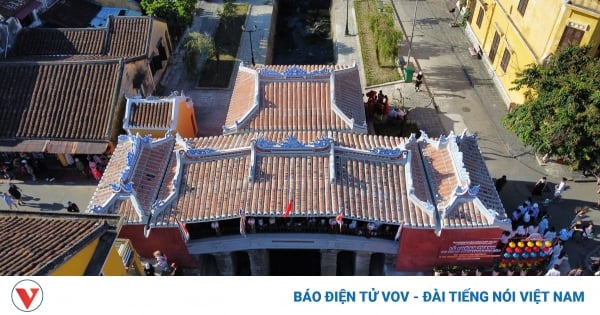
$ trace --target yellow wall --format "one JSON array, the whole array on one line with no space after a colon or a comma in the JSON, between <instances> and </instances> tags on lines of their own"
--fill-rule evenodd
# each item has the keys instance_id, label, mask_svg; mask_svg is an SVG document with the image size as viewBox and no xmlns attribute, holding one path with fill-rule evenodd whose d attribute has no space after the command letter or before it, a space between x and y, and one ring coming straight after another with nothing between
<instances>
[{"instance_id":1,"label":"yellow wall","mask_svg":"<svg viewBox=\"0 0 600 315\"><path fill-rule=\"evenodd\" d=\"M191 138L196 137L198 130L195 114L194 107L192 103L188 104L185 99L186 98L182 98L178 105L178 110L177 125L176 129L179 134L184 138Z\"/></svg>"},{"instance_id":2,"label":"yellow wall","mask_svg":"<svg viewBox=\"0 0 600 315\"><path fill-rule=\"evenodd\" d=\"M56 276L80 276L84 275L86 269L96 248L98 244L98 238L86 247L77 253L71 258L59 267L52 273L49 275Z\"/></svg>"},{"instance_id":3,"label":"yellow wall","mask_svg":"<svg viewBox=\"0 0 600 315\"><path fill-rule=\"evenodd\" d=\"M524 102L523 92L510 90L513 86L512 82L516 79L516 73L521 72L533 63L541 63L547 56L556 51L566 25L570 21L589 26L582 39L581 46L590 43L594 48L592 54L596 53L600 37L598 26L599 17L584 10L576 9L571 5L563 6L563 1L530 0L523 16L517 11L519 0L475 0L470 27L474 35L482 48L491 68L511 102L520 103ZM495 32L501 36L494 60L488 60ZM510 53L510 60L505 72L501 66L501 61L506 48ZM485 8L481 26L476 26L480 8ZM487 2L487 7L481 4Z\"/></svg>"},{"instance_id":4,"label":"yellow wall","mask_svg":"<svg viewBox=\"0 0 600 315\"><path fill-rule=\"evenodd\" d=\"M125 267L121 258L117 252L116 248L113 246L106 261L102 271L103 275L108 276L124 276L128 275L127 271Z\"/></svg>"}]
</instances>

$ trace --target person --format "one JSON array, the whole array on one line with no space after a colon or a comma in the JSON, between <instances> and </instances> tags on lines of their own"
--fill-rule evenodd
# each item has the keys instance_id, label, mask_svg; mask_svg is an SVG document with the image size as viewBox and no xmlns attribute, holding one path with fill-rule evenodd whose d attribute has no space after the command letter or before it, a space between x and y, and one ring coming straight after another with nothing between
<instances>
[{"instance_id":1,"label":"person","mask_svg":"<svg viewBox=\"0 0 600 315\"><path fill-rule=\"evenodd\" d=\"M155 274L155 270L153 265L147 262L147 263L144 264L144 272L146 276L154 276Z\"/></svg>"},{"instance_id":2,"label":"person","mask_svg":"<svg viewBox=\"0 0 600 315\"><path fill-rule=\"evenodd\" d=\"M10 210L15 209L19 208L18 207L17 203L14 201L10 195L4 193L0 193L2 196L5 202L8 206Z\"/></svg>"},{"instance_id":3,"label":"person","mask_svg":"<svg viewBox=\"0 0 600 315\"><path fill-rule=\"evenodd\" d=\"M506 175L502 175L502 177L496 180L495 185L497 192L499 193L503 188L506 184L507 183L507 179Z\"/></svg>"},{"instance_id":4,"label":"person","mask_svg":"<svg viewBox=\"0 0 600 315\"><path fill-rule=\"evenodd\" d=\"M532 190L531 193L532 196L541 196L544 189L546 188L547 184L547 179L545 176L543 177L537 181Z\"/></svg>"},{"instance_id":5,"label":"person","mask_svg":"<svg viewBox=\"0 0 600 315\"><path fill-rule=\"evenodd\" d=\"M80 211L77 205L74 203L70 201L68 201L67 204L67 211L70 212L80 212Z\"/></svg>"},{"instance_id":6,"label":"person","mask_svg":"<svg viewBox=\"0 0 600 315\"><path fill-rule=\"evenodd\" d=\"M580 265L580 267L573 269L566 275L570 276L583 276L584 274L584 270Z\"/></svg>"},{"instance_id":7,"label":"person","mask_svg":"<svg viewBox=\"0 0 600 315\"><path fill-rule=\"evenodd\" d=\"M420 91L420 87L423 81L423 73L420 71L419 71L416 77L415 84L415 91L418 92Z\"/></svg>"},{"instance_id":8,"label":"person","mask_svg":"<svg viewBox=\"0 0 600 315\"><path fill-rule=\"evenodd\" d=\"M555 190L554 195L555 199L561 200L560 199L562 198L562 194L565 190L567 185L566 183L567 179L564 177L563 177L560 183L556 185L555 186Z\"/></svg>"},{"instance_id":9,"label":"person","mask_svg":"<svg viewBox=\"0 0 600 315\"><path fill-rule=\"evenodd\" d=\"M561 267L557 264L556 264L544 275L547 276L558 276L562 275L560 273L559 267Z\"/></svg>"},{"instance_id":10,"label":"person","mask_svg":"<svg viewBox=\"0 0 600 315\"><path fill-rule=\"evenodd\" d=\"M24 167L27 173L28 174L32 177L32 181L36 181L37 179L35 175L34 168L26 161L28 160L22 160L23 167Z\"/></svg>"},{"instance_id":11,"label":"person","mask_svg":"<svg viewBox=\"0 0 600 315\"><path fill-rule=\"evenodd\" d=\"M384 99L385 95L384 95L382 90L379 90L379 93L377 95L377 101L378 103L382 103L382 104L384 103Z\"/></svg>"},{"instance_id":12,"label":"person","mask_svg":"<svg viewBox=\"0 0 600 315\"><path fill-rule=\"evenodd\" d=\"M572 236L575 240L580 241L584 239L585 237L585 232L582 220L580 219L578 219L572 226L571 228Z\"/></svg>"},{"instance_id":13,"label":"person","mask_svg":"<svg viewBox=\"0 0 600 315\"><path fill-rule=\"evenodd\" d=\"M84 164L80 159L76 157L74 160L75 160L75 164L77 169L85 176L87 176L87 173L86 168Z\"/></svg>"},{"instance_id":14,"label":"person","mask_svg":"<svg viewBox=\"0 0 600 315\"><path fill-rule=\"evenodd\" d=\"M156 260L156 264L155 262L154 267L160 274L168 269L168 265L167 258L165 254L159 250L156 250L153 254Z\"/></svg>"},{"instance_id":15,"label":"person","mask_svg":"<svg viewBox=\"0 0 600 315\"><path fill-rule=\"evenodd\" d=\"M12 183L10 183L8 193L9 191L10 196L16 201L18 205L23 205L24 203L22 200L22 190L16 184Z\"/></svg>"},{"instance_id":16,"label":"person","mask_svg":"<svg viewBox=\"0 0 600 315\"><path fill-rule=\"evenodd\" d=\"M594 238L594 234L593 227L594 227L593 222L589 222L589 224L585 227L584 232L584 236L588 238L588 239L592 239Z\"/></svg>"}]
</instances>

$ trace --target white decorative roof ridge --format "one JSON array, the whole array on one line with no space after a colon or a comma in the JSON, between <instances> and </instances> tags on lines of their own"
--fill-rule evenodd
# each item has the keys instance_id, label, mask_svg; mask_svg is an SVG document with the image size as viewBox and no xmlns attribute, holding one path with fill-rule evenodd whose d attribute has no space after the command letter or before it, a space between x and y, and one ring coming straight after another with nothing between
<instances>
[{"instance_id":1,"label":"white decorative roof ridge","mask_svg":"<svg viewBox=\"0 0 600 315\"><path fill-rule=\"evenodd\" d=\"M354 119L347 116L337 105L337 101L335 93L335 75L331 75L330 78L330 85L329 83L330 88L331 110L347 124L351 130L362 133L368 133L368 128L366 120L359 124L355 123ZM347 68L353 70L353 68Z\"/></svg>"},{"instance_id":2,"label":"white decorative roof ridge","mask_svg":"<svg viewBox=\"0 0 600 315\"><path fill-rule=\"evenodd\" d=\"M257 70L258 72L258 77L263 81L283 80L287 80L297 78L304 80L314 80L319 81L331 78L332 68L324 65L321 69L309 72L302 68L296 65L291 65L281 72L279 72L267 67L263 67Z\"/></svg>"},{"instance_id":3,"label":"white decorative roof ridge","mask_svg":"<svg viewBox=\"0 0 600 315\"><path fill-rule=\"evenodd\" d=\"M260 109L260 94L259 90L260 86L260 77L257 70L244 66L242 62L239 67L239 71L249 73L253 75L255 79L254 92L254 99L252 107L247 111L245 115L240 118L240 119L235 121L233 126L229 126L223 125L222 127L223 131L223 135L232 134L238 132L241 128L241 126L247 124L252 118Z\"/></svg>"}]
</instances>

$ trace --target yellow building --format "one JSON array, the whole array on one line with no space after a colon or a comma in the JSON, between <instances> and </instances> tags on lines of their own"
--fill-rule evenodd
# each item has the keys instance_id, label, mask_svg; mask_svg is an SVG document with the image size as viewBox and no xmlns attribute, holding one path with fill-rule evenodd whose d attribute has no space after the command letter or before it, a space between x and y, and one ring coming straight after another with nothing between
<instances>
[{"instance_id":1,"label":"yellow building","mask_svg":"<svg viewBox=\"0 0 600 315\"><path fill-rule=\"evenodd\" d=\"M194 109L194 104L190 97L174 94L168 97L149 97L147 98L127 97L127 100L123 125L124 130L131 135L139 134L143 136L150 135L154 138L162 138L169 134L174 137L177 134L184 138L192 138L196 137L198 130Z\"/></svg>"},{"instance_id":2,"label":"yellow building","mask_svg":"<svg viewBox=\"0 0 600 315\"><path fill-rule=\"evenodd\" d=\"M508 106L512 103L520 104L524 102L523 92L510 90L516 77L516 73L524 70L532 63L540 64L556 51L569 45L582 45L591 44L592 48L591 54L598 56L600 52L599 48L600 38L600 1L592 0L473 0L466 4L472 14L466 29L471 41L481 48L483 61L489 66L495 82Z\"/></svg>"},{"instance_id":3,"label":"yellow building","mask_svg":"<svg viewBox=\"0 0 600 315\"><path fill-rule=\"evenodd\" d=\"M0 253L0 260L4 262L0 267L0 276L96 276L101 275L110 276L143 275L143 268L138 256L128 240L116 239L123 222L118 215L97 215L64 213L32 212L5 210L0 210L0 237L3 249Z\"/></svg>"}]
</instances>

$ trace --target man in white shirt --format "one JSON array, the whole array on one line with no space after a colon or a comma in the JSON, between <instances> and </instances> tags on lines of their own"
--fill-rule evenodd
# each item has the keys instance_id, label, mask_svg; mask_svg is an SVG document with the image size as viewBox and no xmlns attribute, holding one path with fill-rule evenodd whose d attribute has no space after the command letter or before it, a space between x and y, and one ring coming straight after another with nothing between
<instances>
[{"instance_id":1,"label":"man in white shirt","mask_svg":"<svg viewBox=\"0 0 600 315\"><path fill-rule=\"evenodd\" d=\"M566 188L566 182L567 180L564 176L559 184L555 186L555 191L554 195L555 199L560 199L562 196L562 194Z\"/></svg>"},{"instance_id":2,"label":"man in white shirt","mask_svg":"<svg viewBox=\"0 0 600 315\"><path fill-rule=\"evenodd\" d=\"M544 275L547 276L560 276L561 274L559 270L559 265L557 265L555 264L552 269L548 270L548 272Z\"/></svg>"}]
</instances>

